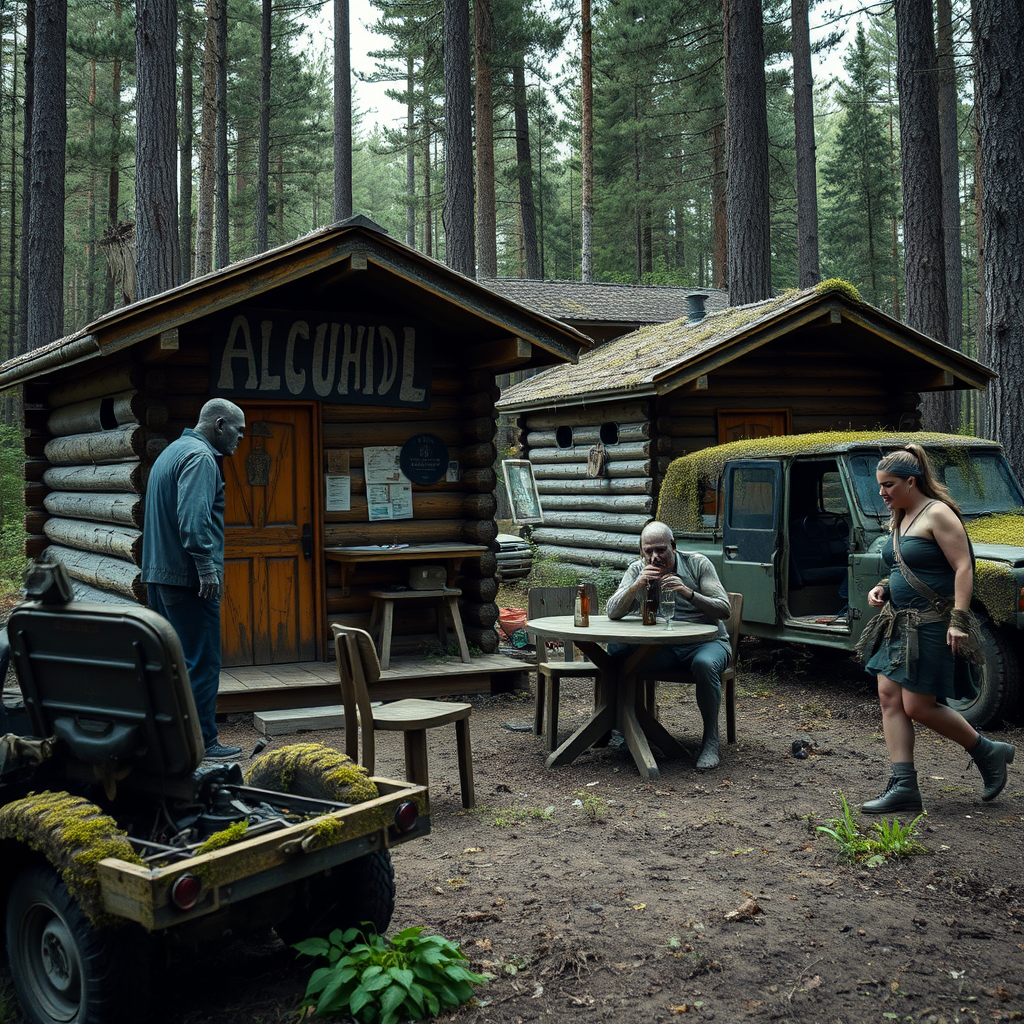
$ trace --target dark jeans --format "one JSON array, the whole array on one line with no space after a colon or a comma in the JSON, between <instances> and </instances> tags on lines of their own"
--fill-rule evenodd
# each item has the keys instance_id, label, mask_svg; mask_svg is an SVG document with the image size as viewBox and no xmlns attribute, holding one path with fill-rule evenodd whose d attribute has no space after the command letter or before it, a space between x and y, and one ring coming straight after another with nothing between
<instances>
[{"instance_id":1,"label":"dark jeans","mask_svg":"<svg viewBox=\"0 0 1024 1024\"><path fill-rule=\"evenodd\" d=\"M221 667L220 603L201 598L194 588L148 583L149 606L169 621L177 634L183 650L204 744L207 748L218 742L218 732L215 719L216 703Z\"/></svg>"},{"instance_id":2,"label":"dark jeans","mask_svg":"<svg viewBox=\"0 0 1024 1024\"><path fill-rule=\"evenodd\" d=\"M660 670L668 672L685 672L691 674L695 681L695 697L704 725L705 738L713 731L716 736L721 699L721 672L729 665L731 650L729 643L719 640L704 643L674 646L663 646L643 665L644 674ZM610 643L607 648L609 656L626 658L636 650L637 646L614 643Z\"/></svg>"}]
</instances>

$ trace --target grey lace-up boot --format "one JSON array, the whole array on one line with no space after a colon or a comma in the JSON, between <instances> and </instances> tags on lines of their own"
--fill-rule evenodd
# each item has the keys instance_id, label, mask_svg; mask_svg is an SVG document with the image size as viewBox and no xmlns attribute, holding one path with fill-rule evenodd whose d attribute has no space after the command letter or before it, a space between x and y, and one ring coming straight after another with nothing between
<instances>
[{"instance_id":1,"label":"grey lace-up boot","mask_svg":"<svg viewBox=\"0 0 1024 1024\"><path fill-rule=\"evenodd\" d=\"M1007 781L1007 765L1013 762L1015 757L1015 748L1012 744L990 741L979 732L975 746L969 752L982 776L985 787L982 794L982 801L991 801L1001 792Z\"/></svg>"},{"instance_id":2,"label":"grey lace-up boot","mask_svg":"<svg viewBox=\"0 0 1024 1024\"><path fill-rule=\"evenodd\" d=\"M924 811L922 797L918 784L917 773L910 762L893 763L891 776L884 791L876 798L861 805L861 811L868 814L890 814L898 812L920 814Z\"/></svg>"}]
</instances>

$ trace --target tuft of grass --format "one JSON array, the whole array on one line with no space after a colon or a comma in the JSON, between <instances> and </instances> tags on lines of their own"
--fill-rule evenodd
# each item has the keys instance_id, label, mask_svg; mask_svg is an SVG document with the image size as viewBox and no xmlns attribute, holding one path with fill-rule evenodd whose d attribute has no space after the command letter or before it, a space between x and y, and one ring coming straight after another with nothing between
<instances>
[{"instance_id":1,"label":"tuft of grass","mask_svg":"<svg viewBox=\"0 0 1024 1024\"><path fill-rule=\"evenodd\" d=\"M579 803L585 815L591 822L596 823L601 822L608 812L608 806L606 801L602 798L593 793L586 791L582 791L577 794Z\"/></svg>"},{"instance_id":2,"label":"tuft of grass","mask_svg":"<svg viewBox=\"0 0 1024 1024\"><path fill-rule=\"evenodd\" d=\"M884 819L872 823L873 836L862 831L858 818L859 812L851 809L842 792L840 794L842 817L830 819L827 825L817 826L817 830L831 836L839 846L838 861L848 863L862 863L869 867L876 867L889 860L904 859L928 851L917 841L916 830L919 822L924 814L919 815L906 825L901 825L898 819Z\"/></svg>"},{"instance_id":3,"label":"tuft of grass","mask_svg":"<svg viewBox=\"0 0 1024 1024\"><path fill-rule=\"evenodd\" d=\"M554 814L555 806L548 806L544 808L525 808L513 807L500 809L483 806L475 808L473 813L480 816L482 820L496 828L507 828L524 821L533 820L550 820Z\"/></svg>"}]
</instances>

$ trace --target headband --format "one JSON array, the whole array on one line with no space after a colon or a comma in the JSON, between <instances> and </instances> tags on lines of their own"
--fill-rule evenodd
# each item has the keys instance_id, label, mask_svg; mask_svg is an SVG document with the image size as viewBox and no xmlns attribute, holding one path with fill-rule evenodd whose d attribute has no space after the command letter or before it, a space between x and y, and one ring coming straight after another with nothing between
<instances>
[{"instance_id":1,"label":"headband","mask_svg":"<svg viewBox=\"0 0 1024 1024\"><path fill-rule=\"evenodd\" d=\"M908 452L895 452L879 461L878 467L881 471L906 479L912 477L917 477L921 475L921 468L913 454Z\"/></svg>"}]
</instances>

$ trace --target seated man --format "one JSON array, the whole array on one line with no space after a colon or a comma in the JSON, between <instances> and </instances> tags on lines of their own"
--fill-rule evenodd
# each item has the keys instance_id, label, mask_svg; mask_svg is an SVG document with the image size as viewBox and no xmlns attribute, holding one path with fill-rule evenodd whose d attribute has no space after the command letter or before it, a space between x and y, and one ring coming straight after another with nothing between
<instances>
[{"instance_id":1,"label":"seated man","mask_svg":"<svg viewBox=\"0 0 1024 1024\"><path fill-rule=\"evenodd\" d=\"M702 770L714 768L719 764L718 722L721 697L721 672L728 666L731 650L725 622L731 611L729 598L710 560L698 553L684 554L677 552L672 530L662 522L653 521L644 528L640 541L641 557L627 568L618 589L606 603L608 618L617 619L639 609L649 583L657 581L662 589L674 592L676 601L675 619L704 623L718 622L719 633L717 639L703 643L661 647L645 665L645 670L684 671L692 674L696 682L696 701L703 720L702 748L695 767ZM626 657L635 649L632 645L610 644L607 651L612 655Z\"/></svg>"}]
</instances>

